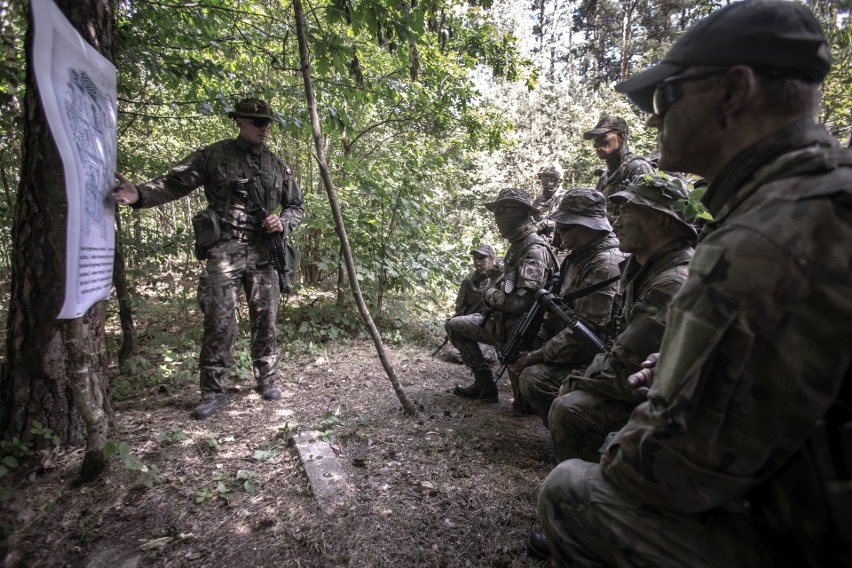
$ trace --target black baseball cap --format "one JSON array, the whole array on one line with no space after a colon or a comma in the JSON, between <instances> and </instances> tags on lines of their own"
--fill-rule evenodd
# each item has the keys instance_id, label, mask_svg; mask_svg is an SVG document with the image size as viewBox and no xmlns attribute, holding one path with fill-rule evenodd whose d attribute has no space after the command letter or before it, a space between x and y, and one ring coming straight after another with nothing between
<instances>
[{"instance_id":1,"label":"black baseball cap","mask_svg":"<svg viewBox=\"0 0 852 568\"><path fill-rule=\"evenodd\" d=\"M625 134L629 133L628 125L623 118L615 116L604 116L598 122L594 129L587 131L583 134L583 137L586 141L592 139L600 135L613 130L624 132Z\"/></svg>"},{"instance_id":2,"label":"black baseball cap","mask_svg":"<svg viewBox=\"0 0 852 568\"><path fill-rule=\"evenodd\" d=\"M723 66L746 65L762 69L771 69L778 75L798 78L813 83L820 83L828 73L831 63L825 37L813 13L805 6L796 2L777 0L745 0L724 7L695 24L673 45L660 63L615 86L617 91L627 94L642 110L653 113L653 95L657 85L665 79L693 66Z\"/></svg>"},{"instance_id":3,"label":"black baseball cap","mask_svg":"<svg viewBox=\"0 0 852 568\"><path fill-rule=\"evenodd\" d=\"M233 110L227 113L228 117L233 119L238 117L249 118L267 118L273 120L274 118L271 107L264 101L254 98L246 98L239 102Z\"/></svg>"}]
</instances>

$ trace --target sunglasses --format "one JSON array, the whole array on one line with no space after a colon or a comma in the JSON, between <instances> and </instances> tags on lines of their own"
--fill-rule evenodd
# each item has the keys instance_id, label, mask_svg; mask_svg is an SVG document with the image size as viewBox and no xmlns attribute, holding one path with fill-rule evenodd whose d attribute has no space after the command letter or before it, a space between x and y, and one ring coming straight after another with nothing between
<instances>
[{"instance_id":1,"label":"sunglasses","mask_svg":"<svg viewBox=\"0 0 852 568\"><path fill-rule=\"evenodd\" d=\"M562 232L569 232L577 228L579 226L575 224L566 224L558 223L556 224L557 230L558 230Z\"/></svg>"},{"instance_id":2,"label":"sunglasses","mask_svg":"<svg viewBox=\"0 0 852 568\"><path fill-rule=\"evenodd\" d=\"M271 124L272 120L268 118L249 118L250 122L257 128L264 128Z\"/></svg>"},{"instance_id":3,"label":"sunglasses","mask_svg":"<svg viewBox=\"0 0 852 568\"><path fill-rule=\"evenodd\" d=\"M682 94L682 84L686 82L698 80L720 75L727 73L728 69L723 69L704 73L685 75L676 75L663 80L657 85L653 95L653 110L655 115L661 118L666 114L671 106L681 98Z\"/></svg>"}]
</instances>

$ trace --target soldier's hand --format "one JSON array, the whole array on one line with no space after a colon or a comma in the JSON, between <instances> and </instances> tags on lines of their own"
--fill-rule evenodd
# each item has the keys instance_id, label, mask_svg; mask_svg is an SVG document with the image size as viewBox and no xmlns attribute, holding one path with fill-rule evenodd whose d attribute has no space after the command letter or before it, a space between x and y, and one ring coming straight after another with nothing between
<instances>
[{"instance_id":1,"label":"soldier's hand","mask_svg":"<svg viewBox=\"0 0 852 568\"><path fill-rule=\"evenodd\" d=\"M647 398L647 394L653 382L654 374L654 370L659 357L659 353L652 353L641 365L642 369L631 375L627 378L627 382L633 390L633 395L638 399L643 400Z\"/></svg>"},{"instance_id":2,"label":"soldier's hand","mask_svg":"<svg viewBox=\"0 0 852 568\"><path fill-rule=\"evenodd\" d=\"M117 202L125 205L129 205L135 203L139 200L139 193L137 187L119 173L115 171L115 176L119 183L112 188L112 193L113 197Z\"/></svg>"},{"instance_id":3,"label":"soldier's hand","mask_svg":"<svg viewBox=\"0 0 852 568\"><path fill-rule=\"evenodd\" d=\"M269 233L284 232L285 230L284 226L280 219L277 215L271 214L265 218L262 223L262 227Z\"/></svg>"},{"instance_id":4,"label":"soldier's hand","mask_svg":"<svg viewBox=\"0 0 852 568\"><path fill-rule=\"evenodd\" d=\"M530 365L529 358L530 360L529 353L524 353L513 362L507 365L509 371L516 375L520 375L525 368Z\"/></svg>"}]
</instances>

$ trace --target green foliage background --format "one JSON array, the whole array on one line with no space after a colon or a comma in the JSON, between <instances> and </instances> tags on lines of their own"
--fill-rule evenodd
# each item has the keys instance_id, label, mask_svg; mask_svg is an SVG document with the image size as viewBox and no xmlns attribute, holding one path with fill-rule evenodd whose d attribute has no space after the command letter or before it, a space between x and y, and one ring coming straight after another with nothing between
<instances>
[{"instance_id":1,"label":"green foliage background","mask_svg":"<svg viewBox=\"0 0 852 568\"><path fill-rule=\"evenodd\" d=\"M326 147L365 294L391 338L410 326L437 330L450 311L457 283L469 267L468 250L479 241L491 242L504 251L481 204L502 186L513 185L538 193L534 175L543 163L559 161L566 170L566 187L592 185L599 162L580 135L606 113L623 115L631 126L631 149L645 155L654 148L654 134L644 127L645 116L611 88L617 79L653 63L688 25L723 3L711 0L677 0L659 5L646 0L587 2L583 1L435 0L420 3L391 0L318 0L306 5L311 64ZM360 328L339 277L339 248L328 203L317 172L302 85L291 4L272 0L207 0L203 3L114 0L119 98L119 171L139 182L164 174L170 166L195 148L236 133L226 114L244 96L259 96L270 102L281 120L270 145L293 169L305 193L307 216L292 239L302 253L302 289L282 317L282 330L297 330L291 339L332 340L358 332ZM194 278L201 266L192 257L190 216L205 206L201 191L157 209L134 211L122 207L120 241L126 256L137 311L156 313L158 303L189 310L194 307ZM0 72L0 276L0 290L7 290L22 130L23 33L26 28L25 3L0 0L0 21L7 51ZM824 23L836 65L825 86L821 119L843 142L849 137L852 112L852 57L848 2L807 1ZM183 357L165 352L179 374L187 372Z\"/></svg>"}]
</instances>

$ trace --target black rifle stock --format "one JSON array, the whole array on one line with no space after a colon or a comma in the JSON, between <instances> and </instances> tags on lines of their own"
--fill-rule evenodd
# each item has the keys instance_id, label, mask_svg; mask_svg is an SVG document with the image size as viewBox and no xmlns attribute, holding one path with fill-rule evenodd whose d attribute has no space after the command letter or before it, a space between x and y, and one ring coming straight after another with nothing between
<instances>
[{"instance_id":1,"label":"black rifle stock","mask_svg":"<svg viewBox=\"0 0 852 568\"><path fill-rule=\"evenodd\" d=\"M516 324L503 347L497 354L502 365L494 377L495 384L505 371L508 365L516 361L521 351L529 346L537 335L543 321L542 304L535 300L532 305ZM539 290L548 293L559 283L559 274L555 273L549 282L547 288Z\"/></svg>"},{"instance_id":2,"label":"black rifle stock","mask_svg":"<svg viewBox=\"0 0 852 568\"><path fill-rule=\"evenodd\" d=\"M282 293L288 294L292 291L287 276L289 272L282 232L268 233L261 227L261 231L264 231L264 240L271 264L278 275L280 289ZM256 176L252 179L238 182L245 187L251 210L250 212L256 223L260 223L271 214L264 206L262 197L258 188L262 186L260 176Z\"/></svg>"}]
</instances>

